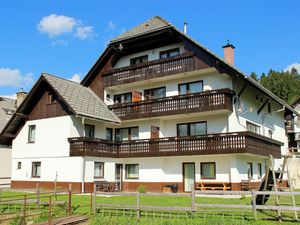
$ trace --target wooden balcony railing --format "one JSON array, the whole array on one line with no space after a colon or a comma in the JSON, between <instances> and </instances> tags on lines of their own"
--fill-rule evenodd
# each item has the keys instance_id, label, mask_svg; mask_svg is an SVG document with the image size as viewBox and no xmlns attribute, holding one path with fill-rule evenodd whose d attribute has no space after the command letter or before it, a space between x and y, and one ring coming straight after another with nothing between
<instances>
[{"instance_id":1,"label":"wooden balcony railing","mask_svg":"<svg viewBox=\"0 0 300 225\"><path fill-rule=\"evenodd\" d=\"M142 101L118 104L108 106L121 120L144 118L169 115L189 113L210 111L219 110L228 110L232 111L232 99L233 91L226 89L218 89L220 90L208 91L193 94L174 96Z\"/></svg>"},{"instance_id":2,"label":"wooden balcony railing","mask_svg":"<svg viewBox=\"0 0 300 225\"><path fill-rule=\"evenodd\" d=\"M168 75L187 72L192 71L198 69L202 66L197 66L196 59L193 53L185 53L177 56L172 57L164 59L159 59L136 65L113 69L108 72L104 74L103 78L105 87L113 86L128 83L149 79L151 79Z\"/></svg>"},{"instance_id":3,"label":"wooden balcony railing","mask_svg":"<svg viewBox=\"0 0 300 225\"><path fill-rule=\"evenodd\" d=\"M119 158L140 157L172 156L189 155L225 154L234 153L246 153L267 156L271 154L276 158L281 158L281 147L282 143L266 137L249 132L237 132L235 133L230 133L210 134L201 136L187 137L173 137L153 139L145 139L130 141L114 142L101 139L89 138L84 137L70 138L68 139L70 143L70 156L84 156L107 157Z\"/></svg>"}]
</instances>

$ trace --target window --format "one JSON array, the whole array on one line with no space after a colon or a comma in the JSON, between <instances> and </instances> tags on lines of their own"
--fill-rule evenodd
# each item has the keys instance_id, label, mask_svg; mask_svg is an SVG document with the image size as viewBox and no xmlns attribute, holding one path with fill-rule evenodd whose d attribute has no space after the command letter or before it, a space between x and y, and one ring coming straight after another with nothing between
<instances>
[{"instance_id":1,"label":"window","mask_svg":"<svg viewBox=\"0 0 300 225\"><path fill-rule=\"evenodd\" d=\"M138 127L129 127L131 128L126 128L116 129L115 132L116 133L115 140L118 141L124 141L137 140L139 137L139 131Z\"/></svg>"},{"instance_id":2,"label":"window","mask_svg":"<svg viewBox=\"0 0 300 225\"><path fill-rule=\"evenodd\" d=\"M177 124L177 136L192 136L203 135L207 134L207 126L206 122L197 122L193 123L189 123L181 124Z\"/></svg>"},{"instance_id":3,"label":"window","mask_svg":"<svg viewBox=\"0 0 300 225\"><path fill-rule=\"evenodd\" d=\"M126 179L138 179L139 177L139 165L137 164L126 164L125 166L125 170L126 174L124 175L126 175Z\"/></svg>"},{"instance_id":4,"label":"window","mask_svg":"<svg viewBox=\"0 0 300 225\"><path fill-rule=\"evenodd\" d=\"M216 179L216 166L215 162L202 162L204 163L200 163L201 171L201 179Z\"/></svg>"},{"instance_id":5,"label":"window","mask_svg":"<svg viewBox=\"0 0 300 225\"><path fill-rule=\"evenodd\" d=\"M106 140L112 140L113 135L113 131L112 128L106 128Z\"/></svg>"},{"instance_id":6,"label":"window","mask_svg":"<svg viewBox=\"0 0 300 225\"><path fill-rule=\"evenodd\" d=\"M247 121L246 123L246 127L247 131L249 131L255 133L260 134L260 126L254 124Z\"/></svg>"},{"instance_id":7,"label":"window","mask_svg":"<svg viewBox=\"0 0 300 225\"><path fill-rule=\"evenodd\" d=\"M262 165L263 164L259 163L257 165L258 174L258 178L262 178Z\"/></svg>"},{"instance_id":8,"label":"window","mask_svg":"<svg viewBox=\"0 0 300 225\"><path fill-rule=\"evenodd\" d=\"M131 66L143 63L148 62L148 55L143 55L145 56L142 56L130 59L130 64Z\"/></svg>"},{"instance_id":9,"label":"window","mask_svg":"<svg viewBox=\"0 0 300 225\"><path fill-rule=\"evenodd\" d=\"M94 134L95 126L94 125L90 125L86 124L84 125L85 131L85 137L87 137L94 138Z\"/></svg>"},{"instance_id":10,"label":"window","mask_svg":"<svg viewBox=\"0 0 300 225\"><path fill-rule=\"evenodd\" d=\"M22 165L22 162L17 162L17 169L21 169Z\"/></svg>"},{"instance_id":11,"label":"window","mask_svg":"<svg viewBox=\"0 0 300 225\"><path fill-rule=\"evenodd\" d=\"M54 94L49 92L48 95L48 104L51 104L56 102L56 99Z\"/></svg>"},{"instance_id":12,"label":"window","mask_svg":"<svg viewBox=\"0 0 300 225\"><path fill-rule=\"evenodd\" d=\"M109 101L111 100L111 95L110 94L106 94L106 100Z\"/></svg>"},{"instance_id":13,"label":"window","mask_svg":"<svg viewBox=\"0 0 300 225\"><path fill-rule=\"evenodd\" d=\"M198 93L203 91L203 82L201 81L198 81L194 82L180 84L178 85L179 91L179 95L183 95L187 94Z\"/></svg>"},{"instance_id":14,"label":"window","mask_svg":"<svg viewBox=\"0 0 300 225\"><path fill-rule=\"evenodd\" d=\"M41 175L41 162L32 162L32 177L38 177L38 179Z\"/></svg>"},{"instance_id":15,"label":"window","mask_svg":"<svg viewBox=\"0 0 300 225\"><path fill-rule=\"evenodd\" d=\"M97 178L103 178L104 176L104 163L102 162L94 162L94 177Z\"/></svg>"},{"instance_id":16,"label":"window","mask_svg":"<svg viewBox=\"0 0 300 225\"><path fill-rule=\"evenodd\" d=\"M119 103L125 103L132 102L132 93L124 93L122 94L114 95L114 101L116 104Z\"/></svg>"},{"instance_id":17,"label":"window","mask_svg":"<svg viewBox=\"0 0 300 225\"><path fill-rule=\"evenodd\" d=\"M174 48L176 49L173 49L165 51L160 52L160 59L162 59L172 57L180 54L180 52L179 48Z\"/></svg>"},{"instance_id":18,"label":"window","mask_svg":"<svg viewBox=\"0 0 300 225\"><path fill-rule=\"evenodd\" d=\"M160 88L149 89L144 91L145 100L146 99L154 99L166 97L166 87L158 87Z\"/></svg>"},{"instance_id":19,"label":"window","mask_svg":"<svg viewBox=\"0 0 300 225\"><path fill-rule=\"evenodd\" d=\"M251 162L248 162L247 165L247 169L248 179L252 179L253 177L253 166Z\"/></svg>"},{"instance_id":20,"label":"window","mask_svg":"<svg viewBox=\"0 0 300 225\"><path fill-rule=\"evenodd\" d=\"M34 143L35 141L36 126L35 125L31 125L29 126L28 137L28 143Z\"/></svg>"}]
</instances>

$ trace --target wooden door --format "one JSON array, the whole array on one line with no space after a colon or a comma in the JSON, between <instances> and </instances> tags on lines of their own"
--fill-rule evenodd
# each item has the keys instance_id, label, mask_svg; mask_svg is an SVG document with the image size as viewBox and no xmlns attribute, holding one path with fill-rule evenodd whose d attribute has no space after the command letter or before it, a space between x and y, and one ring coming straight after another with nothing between
<instances>
[{"instance_id":1,"label":"wooden door","mask_svg":"<svg viewBox=\"0 0 300 225\"><path fill-rule=\"evenodd\" d=\"M142 101L142 93L137 91L132 91L132 102L135 102Z\"/></svg>"},{"instance_id":2,"label":"wooden door","mask_svg":"<svg viewBox=\"0 0 300 225\"><path fill-rule=\"evenodd\" d=\"M151 126L151 139L154 139L159 138L159 129L160 131L159 127L155 126Z\"/></svg>"}]
</instances>

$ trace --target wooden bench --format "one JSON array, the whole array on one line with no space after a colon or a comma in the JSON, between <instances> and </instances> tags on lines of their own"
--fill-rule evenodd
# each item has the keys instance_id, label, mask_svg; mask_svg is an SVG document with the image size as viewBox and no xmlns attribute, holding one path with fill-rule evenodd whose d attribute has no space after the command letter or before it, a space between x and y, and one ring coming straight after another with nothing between
<instances>
[{"instance_id":1,"label":"wooden bench","mask_svg":"<svg viewBox=\"0 0 300 225\"><path fill-rule=\"evenodd\" d=\"M224 182L222 183L218 182L220 183L214 182L200 182L196 188L198 190L222 190L226 191L227 190L231 190L231 188L230 183L226 183Z\"/></svg>"},{"instance_id":2,"label":"wooden bench","mask_svg":"<svg viewBox=\"0 0 300 225\"><path fill-rule=\"evenodd\" d=\"M254 190L256 187L252 184L250 180L241 180L241 190L244 191Z\"/></svg>"},{"instance_id":3,"label":"wooden bench","mask_svg":"<svg viewBox=\"0 0 300 225\"><path fill-rule=\"evenodd\" d=\"M114 191L114 185L106 181L95 181L96 187L96 189L97 191L110 192Z\"/></svg>"}]
</instances>

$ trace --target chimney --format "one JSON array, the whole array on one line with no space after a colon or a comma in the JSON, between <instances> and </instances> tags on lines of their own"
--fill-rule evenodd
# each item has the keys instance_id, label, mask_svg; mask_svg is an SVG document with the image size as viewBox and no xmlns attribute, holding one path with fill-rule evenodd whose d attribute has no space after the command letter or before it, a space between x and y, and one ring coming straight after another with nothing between
<instances>
[{"instance_id":1,"label":"chimney","mask_svg":"<svg viewBox=\"0 0 300 225\"><path fill-rule=\"evenodd\" d=\"M184 22L184 34L187 34L187 22Z\"/></svg>"},{"instance_id":2,"label":"chimney","mask_svg":"<svg viewBox=\"0 0 300 225\"><path fill-rule=\"evenodd\" d=\"M22 87L19 92L16 93L17 98L16 103L18 108L19 107L26 97L27 96L27 92L24 91Z\"/></svg>"},{"instance_id":3,"label":"chimney","mask_svg":"<svg viewBox=\"0 0 300 225\"><path fill-rule=\"evenodd\" d=\"M222 46L224 50L224 58L227 63L231 65L234 65L234 50L235 46L230 43L229 40L228 40L226 45Z\"/></svg>"}]
</instances>

